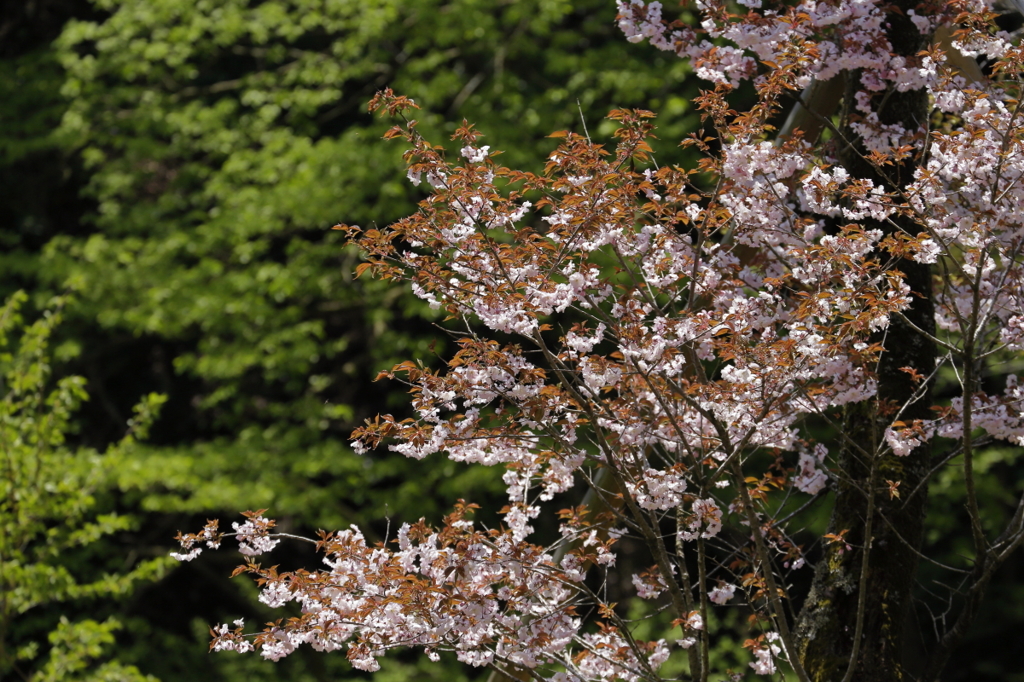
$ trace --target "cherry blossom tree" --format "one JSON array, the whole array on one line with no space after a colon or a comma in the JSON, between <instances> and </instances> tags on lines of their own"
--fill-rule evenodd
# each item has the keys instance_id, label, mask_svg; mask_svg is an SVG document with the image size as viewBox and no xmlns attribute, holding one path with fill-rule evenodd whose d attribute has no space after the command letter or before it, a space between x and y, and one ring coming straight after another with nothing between
<instances>
[{"instance_id":1,"label":"cherry blossom tree","mask_svg":"<svg viewBox=\"0 0 1024 682\"><path fill-rule=\"evenodd\" d=\"M613 146L563 131L541 174L505 168L468 122L455 133L456 158L418 134L412 101L385 90L370 105L402 121L386 135L407 145L408 178L429 191L416 213L382 230L339 225L368 256L359 270L404 283L446 317L458 349L439 371L412 360L381 374L409 385L415 417L381 416L354 431L353 446L361 454L383 446L417 459L432 456L503 468L509 499L498 528L476 523L473 502L460 501L439 527L409 520L386 543L370 547L357 527L319 535L326 569L280 573L253 558L278 544L273 521L254 511L225 533L213 521L198 533L179 536L185 561L234 535L267 605L299 604L299 611L249 635L241 622L216 627L212 647L279 659L304 644L323 651L344 650L354 667L371 671L392 647L417 647L525 680L658 680L670 658L687 679L710 679L715 638L735 633L721 626L724 611L745 613L750 672L768 676L790 670L800 681L935 679L973 621L992 574L1024 540L1024 495L1018 497L1000 528L986 521L975 458L997 440L1024 447L1023 392L1011 371L1024 349L1024 119L1020 97L1024 50L996 26L992 8L982 1L878 3L872 0L696 2L690 24L664 17L661 3L618 0L624 35L686 58L709 85L697 101L706 129L681 142L701 155L694 169L660 164L652 150L653 114L638 109L611 112L619 126ZM972 554L946 569L961 582L922 669L905 669L905 634L919 561L938 563L922 546L930 480L952 468L963 482ZM625 546L641 547L646 567L627 576L635 598L670 616L662 637L645 641L610 596ZM831 507L827 533L802 531L810 512ZM737 88L753 86L757 103L739 112L730 105ZM557 518L557 535L535 529L545 518Z\"/></svg>"}]
</instances>

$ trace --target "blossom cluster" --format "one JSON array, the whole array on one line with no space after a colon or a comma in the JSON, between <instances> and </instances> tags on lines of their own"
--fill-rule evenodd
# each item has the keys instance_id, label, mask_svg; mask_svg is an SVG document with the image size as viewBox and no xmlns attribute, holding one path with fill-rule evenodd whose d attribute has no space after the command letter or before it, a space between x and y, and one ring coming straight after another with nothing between
<instances>
[{"instance_id":1,"label":"blossom cluster","mask_svg":"<svg viewBox=\"0 0 1024 682\"><path fill-rule=\"evenodd\" d=\"M204 543L209 549L217 549L221 546L222 534L218 532L219 521L211 519L199 533L191 534L178 533L176 538L183 552L173 552L169 555L177 561L187 562L191 561L200 555L203 550L199 543Z\"/></svg>"},{"instance_id":2,"label":"blossom cluster","mask_svg":"<svg viewBox=\"0 0 1024 682\"><path fill-rule=\"evenodd\" d=\"M344 650L353 667L371 672L379 669L378 658L396 646L421 646L433 657L439 651L453 651L460 661L477 667L497 661L530 669L555 663L574 673L570 679L638 680L638 672L659 666L669 655L665 641L643 642L624 638L616 627L606 626L600 634L584 633L574 609L585 573L575 569L587 562L596 562L614 540L591 542L559 561L541 547L515 540L511 531L479 531L468 518L473 506L460 504L438 531L422 523L402 525L395 538L396 550L368 546L358 527L322 536L318 543L324 554L325 570L281 573L251 561L240 569L258 576L261 602L275 609L296 601L302 615L274 625L253 638L244 635L244 621L214 627L213 651L258 652L267 659L278 660L304 644L318 651ZM242 545L259 545L272 521L251 513L236 537ZM574 643L581 648L570 659L566 653ZM183 537L183 546L195 540Z\"/></svg>"},{"instance_id":3,"label":"blossom cluster","mask_svg":"<svg viewBox=\"0 0 1024 682\"><path fill-rule=\"evenodd\" d=\"M541 176L509 170L477 154L479 133L467 126L456 133L467 164L451 165L412 129L392 131L410 143L410 168L442 179L419 212L384 231L349 228L379 276L411 280L414 292L432 305L494 332L517 335L522 343L501 343L469 327L444 371L404 362L383 375L408 384L417 418L400 421L386 414L356 430L354 446L364 452L384 443L393 450L418 459L440 452L455 460L504 465L509 502L504 525L512 542L527 542L543 503L584 480L609 474L612 488L604 495L627 500L613 514L636 533L674 513L681 543L717 541L729 516L745 514L736 492L749 483L736 477L728 465L757 450L802 452L798 464L775 484L815 495L827 485L826 448L805 449L800 419L874 396L877 384L872 369L879 352L871 337L909 304L908 289L889 261L876 257L882 234L851 224L825 235L819 218L840 210L889 211L890 197L815 164L805 145L729 144L716 170L723 181L710 203L699 199L687 174L675 168L625 170L624 160L647 157L648 112L614 112L622 126L618 148L610 155L580 136L566 135ZM656 565L632 580L640 599L691 599L678 591L673 565ZM706 616L691 608L680 622L684 650L695 643ZM719 588L705 587L710 604L726 605L735 593L734 574L722 570ZM559 564L564 580L584 580L583 562L570 553ZM799 551L775 529L766 529L778 551L802 566ZM601 537L601 533L564 522L562 538ZM757 670L768 670L779 645L757 648ZM608 546L589 561L611 568L614 550ZM558 330L551 322L570 312L577 320ZM398 106L402 99L384 94L380 106ZM757 256L740 258L738 248L756 248ZM843 196L865 196L862 210ZM527 202L525 191L539 192L544 199ZM752 593L764 604L764 589ZM521 182L523 190L501 188Z\"/></svg>"},{"instance_id":4,"label":"blossom cluster","mask_svg":"<svg viewBox=\"0 0 1024 682\"><path fill-rule=\"evenodd\" d=\"M853 103L858 119L849 124L870 151L883 151L907 143L922 132L880 120L872 95L891 89L901 92L928 88L937 98L953 97L973 80L960 75L954 83L943 82L941 71L948 58L942 50L906 56L894 50L888 33L891 27L886 5L875 0L848 0L841 2L806 0L795 4L742 0L745 11L735 15L723 0L701 0L696 3L700 23L693 26L665 19L661 1L617 0L619 27L630 42L648 41L655 47L691 61L699 78L733 89L749 79L762 86L767 80L759 63L784 74L786 90L803 90L815 81L824 82L847 73L858 73L860 90ZM939 28L955 23L959 12L983 13L991 9L992 2L976 1L932 4L929 15L919 13L925 3L907 11L908 29L928 38ZM1001 31L976 30L959 36L951 45L963 58L1001 59L1014 49L1011 36Z\"/></svg>"}]
</instances>

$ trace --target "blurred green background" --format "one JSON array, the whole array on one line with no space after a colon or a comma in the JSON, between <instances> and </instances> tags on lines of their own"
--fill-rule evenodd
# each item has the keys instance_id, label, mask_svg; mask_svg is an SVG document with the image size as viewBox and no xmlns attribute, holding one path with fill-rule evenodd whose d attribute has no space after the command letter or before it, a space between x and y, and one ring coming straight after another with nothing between
<instances>
[{"instance_id":1,"label":"blurred green background","mask_svg":"<svg viewBox=\"0 0 1024 682\"><path fill-rule=\"evenodd\" d=\"M677 142L700 126L690 101L699 88L684 61L623 39L615 24L615 3L610 0L8 0L0 3L0 301L9 301L0 352L7 468L0 538L0 680L330 680L355 676L341 655L323 656L304 650L275 665L256 657L206 653L209 625L243 616L258 623L280 616L260 608L251 583L226 579L238 556L223 551L182 566L165 561L177 530L198 531L206 518L236 519L240 510L267 508L285 529L305 533L360 524L371 541L382 538L389 522L439 517L460 496L483 502L501 497L500 473L435 459L415 463L383 451L359 458L346 445L352 427L378 412L403 413L406 396L400 386L372 382L377 372L410 357L434 363L446 350L429 310L404 290L352 275L359 256L329 229L335 223L386 224L411 212L423 193L405 180L400 145L380 141L390 123L369 117L365 104L386 86L419 102L420 132L442 144L464 118L474 122L506 165L539 171L554 144L545 135L566 128L607 140L614 126L602 116L615 107L643 107L659 114L660 161L683 161ZM413 653L386 658L377 680L437 679L451 682L482 677L449 661L435 666ZM956 485L945 481L942 523L959 524ZM303 547L275 555L285 569L316 561ZM996 654L979 656L997 680L1011 669ZM1008 603L1024 603L1020 581L1006 578L999 589L1015 591ZM996 605L985 626L1015 622ZM971 658L955 664L965 674L986 674Z\"/></svg>"}]
</instances>

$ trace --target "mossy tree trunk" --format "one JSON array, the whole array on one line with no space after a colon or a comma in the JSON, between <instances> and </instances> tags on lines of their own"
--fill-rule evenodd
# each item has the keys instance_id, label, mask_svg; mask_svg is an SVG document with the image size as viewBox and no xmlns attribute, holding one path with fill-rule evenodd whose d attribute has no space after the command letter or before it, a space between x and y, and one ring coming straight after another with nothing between
<instances>
[{"instance_id":1,"label":"mossy tree trunk","mask_svg":"<svg viewBox=\"0 0 1024 682\"><path fill-rule=\"evenodd\" d=\"M845 542L830 543L816 568L809 594L798 618L799 656L812 682L838 682L844 679L878 682L904 680L904 625L907 621L923 529L927 486L919 486L927 475L931 453L927 445L919 446L906 456L876 455L884 446L883 433L901 408L899 419L905 422L930 417L928 387L917 385L903 368L910 367L926 377L933 371L936 347L901 318L893 317L887 330L876 336L885 349L878 370L878 399L847 409L835 504L828 533L845 533ZM858 73L847 78L842 136L853 145L838 141L840 161L853 177L866 178L889 189L908 185L920 156L880 171L866 161L851 125L853 95L860 87ZM926 91L876 93L873 104L883 124L899 124L911 131L921 128L929 111ZM933 333L934 323L930 267L910 261L896 263L913 292L911 308L904 313L914 326ZM910 57L925 47L926 40L905 15L917 3L901 1L889 16L889 39L896 53ZM900 225L867 222L864 227L890 233ZM900 497L892 496L888 481L899 482ZM859 611L861 631L858 644L857 632Z\"/></svg>"}]
</instances>

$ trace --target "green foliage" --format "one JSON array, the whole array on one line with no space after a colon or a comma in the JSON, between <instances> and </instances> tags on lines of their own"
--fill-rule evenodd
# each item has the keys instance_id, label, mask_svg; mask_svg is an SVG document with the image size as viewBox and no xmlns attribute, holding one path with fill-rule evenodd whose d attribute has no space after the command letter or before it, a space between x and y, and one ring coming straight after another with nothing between
<instances>
[{"instance_id":1,"label":"green foliage","mask_svg":"<svg viewBox=\"0 0 1024 682\"><path fill-rule=\"evenodd\" d=\"M60 318L60 299L37 321L25 327L19 312L27 297L21 291L10 298L0 311L0 472L0 676L13 671L26 679L51 680L85 679L77 673L104 680L145 680L135 669L108 662L93 670L91 660L100 657L112 640L117 621L72 623L63 617L48 639L52 647L46 658L31 631L41 622L35 615L46 605L90 598L110 598L128 595L138 582L158 579L169 565L166 558L145 560L125 572L92 574L78 565L83 552L105 537L130 528L130 517L104 511L97 497L110 487L110 460L130 453L138 438L144 437L164 398L151 393L138 406L128 434L102 455L90 449L68 447L66 441L72 415L87 396L82 377L70 376L52 383L48 342ZM38 668L35 678L28 673Z\"/></svg>"},{"instance_id":2,"label":"green foliage","mask_svg":"<svg viewBox=\"0 0 1024 682\"><path fill-rule=\"evenodd\" d=\"M79 680L93 682L156 682L156 678L142 674L133 666L126 666L114 661L107 661L97 666L92 665L93 660L104 655L114 642L113 632L120 628L120 624L113 618L101 623L91 620L72 623L62 617L57 628L47 637L52 647L49 658L34 680L38 682L69 682Z\"/></svg>"}]
</instances>

